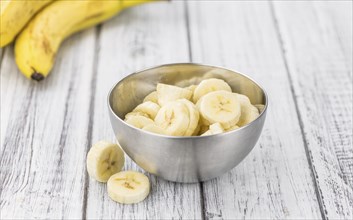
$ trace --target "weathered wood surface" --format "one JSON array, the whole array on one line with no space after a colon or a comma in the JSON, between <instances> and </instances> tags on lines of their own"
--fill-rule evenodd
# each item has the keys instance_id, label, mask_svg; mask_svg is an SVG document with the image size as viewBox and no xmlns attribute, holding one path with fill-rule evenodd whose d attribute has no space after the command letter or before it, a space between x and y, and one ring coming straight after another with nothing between
<instances>
[{"instance_id":1,"label":"weathered wood surface","mask_svg":"<svg viewBox=\"0 0 353 220\"><path fill-rule=\"evenodd\" d=\"M270 101L267 121L262 135L256 147L243 162L230 172L214 180L203 184L203 192L205 200L205 211L208 218L240 219L244 218L255 219L286 219L301 218L316 219L321 217L320 211L316 196L310 169L307 159L291 89L281 51L281 47L277 34L268 2L244 2L230 1L219 4L213 1L203 2L192 1L189 5L191 46L193 61L225 66L247 74L264 86L268 93Z\"/></svg>"},{"instance_id":2,"label":"weathered wood surface","mask_svg":"<svg viewBox=\"0 0 353 220\"><path fill-rule=\"evenodd\" d=\"M56 64L51 76L41 83L32 82L24 78L18 71L14 62L12 46L0 50L1 109L0 188L0 219L38 218L43 219L78 219L82 218L97 219L233 219L237 218L258 219L291 219L295 218L316 219L352 219L353 199L352 99L352 1L328 2L304 2L174 1L170 3L157 3L129 9L110 21L76 35L65 42L58 55ZM217 179L199 184L174 184L149 175L152 183L152 192L144 202L134 205L120 205L108 199L105 186L88 178L85 166L85 158L91 144L101 139L114 139L107 114L106 99L107 92L114 83L129 73L146 67L169 62L187 62L194 61L233 68L250 75L267 89L270 97L270 106L265 128L257 146L240 165ZM142 170L128 158L124 169Z\"/></svg>"},{"instance_id":3,"label":"weathered wood surface","mask_svg":"<svg viewBox=\"0 0 353 220\"><path fill-rule=\"evenodd\" d=\"M121 15L103 25L98 41L98 51L97 68L94 85L94 94L91 99L94 100L94 106L90 114L92 118L92 141L109 138L114 141L114 137L107 112L106 99L108 93L113 84L128 74L137 70L162 63L188 61L188 45L185 22L184 6L183 2L162 3L146 5L126 11ZM201 219L200 192L199 184L174 184L148 174L152 184L150 196L143 202L135 205L121 205L114 202L108 197L105 184L101 184L89 179L88 186L87 206L86 217L92 219L169 219L173 218L196 219ZM127 157L127 162L124 169L142 170ZM166 21L170 25L165 25Z\"/></svg>"},{"instance_id":4,"label":"weathered wood surface","mask_svg":"<svg viewBox=\"0 0 353 220\"><path fill-rule=\"evenodd\" d=\"M85 158L87 146L88 117L90 102L90 83L93 76L92 64L95 59L95 38L94 29L90 29L71 38L65 42L58 55L56 64L51 76L40 84L24 78L18 71L14 61L12 47L6 48L1 67L1 153L0 163L1 171L0 177L1 199L1 219L48 218L52 219L67 218L82 218L84 189L82 184L86 177L85 164Z\"/></svg>"},{"instance_id":5,"label":"weathered wood surface","mask_svg":"<svg viewBox=\"0 0 353 220\"><path fill-rule=\"evenodd\" d=\"M331 20L327 19L327 9L335 7L336 2L325 2L306 4L302 2L293 2L286 4L276 2L273 7L278 30L282 45L283 54L285 58L294 93L302 131L305 137L308 155L314 175L320 204L326 218L333 219L343 218L348 219L353 219L353 159L352 136L352 35L348 39L342 32L342 27L338 32L337 24L345 24L352 34L352 20L346 21L347 14L352 13L352 2L346 2L339 13L335 13L335 19Z\"/></svg>"}]
</instances>

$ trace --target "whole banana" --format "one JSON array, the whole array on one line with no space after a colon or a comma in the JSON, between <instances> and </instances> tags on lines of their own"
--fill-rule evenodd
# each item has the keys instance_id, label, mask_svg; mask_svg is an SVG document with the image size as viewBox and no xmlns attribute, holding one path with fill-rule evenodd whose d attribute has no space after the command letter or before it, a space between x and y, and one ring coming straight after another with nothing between
<instances>
[{"instance_id":1,"label":"whole banana","mask_svg":"<svg viewBox=\"0 0 353 220\"><path fill-rule=\"evenodd\" d=\"M54 0L24 0L20 1L16 0L1 0L0 3L1 8L0 15L0 46L1 48L12 42L16 36L34 15L41 9L48 4Z\"/></svg>"},{"instance_id":2,"label":"whole banana","mask_svg":"<svg viewBox=\"0 0 353 220\"><path fill-rule=\"evenodd\" d=\"M62 0L52 3L35 16L20 34L15 43L15 56L16 62L21 72L27 77L37 81L43 80L49 73L53 66L55 60L55 56L63 40L74 33L97 24L110 18L124 9L129 7L154 0L86 0L82 1Z\"/></svg>"}]
</instances>

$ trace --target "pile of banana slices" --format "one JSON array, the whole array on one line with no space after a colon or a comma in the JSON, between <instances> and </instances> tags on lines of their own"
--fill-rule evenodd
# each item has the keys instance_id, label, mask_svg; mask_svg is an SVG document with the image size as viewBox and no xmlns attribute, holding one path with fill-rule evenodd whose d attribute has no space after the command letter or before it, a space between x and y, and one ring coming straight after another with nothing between
<instances>
[{"instance_id":1,"label":"pile of banana slices","mask_svg":"<svg viewBox=\"0 0 353 220\"><path fill-rule=\"evenodd\" d=\"M151 93L144 98L143 103L139 104L133 111L125 115L125 122L137 128L158 134L174 136L201 136L217 134L237 129L251 122L257 118L263 105L256 106L252 105L248 97L244 95L232 92L231 87L222 79L211 78L202 81L197 85L193 85L183 88L172 85L158 83L155 91Z\"/></svg>"},{"instance_id":2,"label":"pile of banana slices","mask_svg":"<svg viewBox=\"0 0 353 220\"><path fill-rule=\"evenodd\" d=\"M88 172L90 177L100 182L107 182L107 188L109 197L115 201L124 204L131 204L143 201L148 195L150 191L150 183L148 177L139 172L133 171L121 171L124 165L125 160L124 153L120 146L116 144L105 141L100 141L93 145L88 153L86 163Z\"/></svg>"}]
</instances>

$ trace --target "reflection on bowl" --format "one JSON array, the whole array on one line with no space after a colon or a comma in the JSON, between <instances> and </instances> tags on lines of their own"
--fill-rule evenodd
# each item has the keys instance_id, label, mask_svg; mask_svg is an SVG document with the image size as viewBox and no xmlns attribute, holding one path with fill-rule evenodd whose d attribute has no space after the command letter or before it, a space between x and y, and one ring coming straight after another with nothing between
<instances>
[{"instance_id":1,"label":"reflection on bowl","mask_svg":"<svg viewBox=\"0 0 353 220\"><path fill-rule=\"evenodd\" d=\"M170 181L183 182L195 182L208 180L218 176L230 170L242 161L254 147L261 133L266 116L268 101L266 93L258 84L245 75L229 70L217 67L190 63L181 63L179 64L171 64L159 66L138 72L130 75L119 81L111 90L108 96L108 106L112 126L117 139L124 150L138 165L147 171ZM257 105L264 106L258 118L249 124L236 130L221 134L206 136L176 137L154 134L134 127L124 122L124 116L140 103L146 95L153 91L158 83L163 83L185 87L193 84L197 84L201 81L210 78L217 78L225 80L231 87L233 92L240 93L248 96L252 104Z\"/></svg>"}]
</instances>

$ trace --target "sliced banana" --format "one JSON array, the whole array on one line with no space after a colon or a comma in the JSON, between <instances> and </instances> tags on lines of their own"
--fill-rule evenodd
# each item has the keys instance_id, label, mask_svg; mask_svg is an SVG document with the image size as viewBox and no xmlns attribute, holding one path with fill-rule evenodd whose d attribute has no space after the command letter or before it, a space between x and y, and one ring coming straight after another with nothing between
<instances>
[{"instance_id":1,"label":"sliced banana","mask_svg":"<svg viewBox=\"0 0 353 220\"><path fill-rule=\"evenodd\" d=\"M140 112L148 115L150 117L148 118L154 119L160 109L160 106L157 104L151 101L146 101L148 102L144 102L137 106L133 111L134 112Z\"/></svg>"},{"instance_id":2,"label":"sliced banana","mask_svg":"<svg viewBox=\"0 0 353 220\"><path fill-rule=\"evenodd\" d=\"M235 93L238 97L239 103L240 101L241 106L246 105L251 105L250 99L246 96L241 94Z\"/></svg>"},{"instance_id":3,"label":"sliced banana","mask_svg":"<svg viewBox=\"0 0 353 220\"><path fill-rule=\"evenodd\" d=\"M132 117L128 117L125 121L127 121L125 122L137 128L141 128L140 129L148 125L149 124L154 124L154 121L152 119L142 116L130 116Z\"/></svg>"},{"instance_id":4,"label":"sliced banana","mask_svg":"<svg viewBox=\"0 0 353 220\"><path fill-rule=\"evenodd\" d=\"M176 101L172 101L174 102L169 102L162 107L158 113L155 119L155 123L163 129L165 130L166 134L176 136L183 136L188 129L190 120L187 106L183 103Z\"/></svg>"},{"instance_id":5,"label":"sliced banana","mask_svg":"<svg viewBox=\"0 0 353 220\"><path fill-rule=\"evenodd\" d=\"M262 104L255 104L254 106L257 108L259 113L261 113L263 110L265 106Z\"/></svg>"},{"instance_id":6,"label":"sliced banana","mask_svg":"<svg viewBox=\"0 0 353 220\"><path fill-rule=\"evenodd\" d=\"M192 135L193 136L197 136L199 133L201 128L201 124L199 122Z\"/></svg>"},{"instance_id":7,"label":"sliced banana","mask_svg":"<svg viewBox=\"0 0 353 220\"><path fill-rule=\"evenodd\" d=\"M190 90L192 92L194 92L197 86L198 85L191 85L187 87L184 88Z\"/></svg>"},{"instance_id":8,"label":"sliced banana","mask_svg":"<svg viewBox=\"0 0 353 220\"><path fill-rule=\"evenodd\" d=\"M144 102L150 101L155 103L158 104L158 98L157 91L154 91L152 92L145 97L143 101Z\"/></svg>"},{"instance_id":9,"label":"sliced banana","mask_svg":"<svg viewBox=\"0 0 353 220\"><path fill-rule=\"evenodd\" d=\"M125 204L131 204L140 202L144 200L148 195L150 191L150 183L148 177L143 174L139 172L133 171L125 171L114 174L110 177L107 184L107 188L109 197L113 200L120 203Z\"/></svg>"},{"instance_id":10,"label":"sliced banana","mask_svg":"<svg viewBox=\"0 0 353 220\"><path fill-rule=\"evenodd\" d=\"M203 134L209 130L209 125L205 125L201 124L199 134L198 132L199 135Z\"/></svg>"},{"instance_id":11,"label":"sliced banana","mask_svg":"<svg viewBox=\"0 0 353 220\"><path fill-rule=\"evenodd\" d=\"M237 123L238 126L241 127L251 122L256 119L259 115L259 113L258 109L254 106L250 104L251 105L242 105L241 108L241 115L239 121Z\"/></svg>"},{"instance_id":12,"label":"sliced banana","mask_svg":"<svg viewBox=\"0 0 353 220\"><path fill-rule=\"evenodd\" d=\"M166 135L166 134L165 130L153 123L154 124L149 124L143 127L142 129L153 133L159 134Z\"/></svg>"},{"instance_id":13,"label":"sliced banana","mask_svg":"<svg viewBox=\"0 0 353 220\"><path fill-rule=\"evenodd\" d=\"M209 79L208 79L201 81L201 82L195 89L193 95L193 100L195 104L200 98L208 93L215 91L223 90L225 91L232 92L231 88L224 80L213 78Z\"/></svg>"},{"instance_id":14,"label":"sliced banana","mask_svg":"<svg viewBox=\"0 0 353 220\"><path fill-rule=\"evenodd\" d=\"M100 182L107 182L111 175L115 174L121 170L124 164L125 159L124 158L124 153L120 147L116 144L105 141L100 141L93 145L88 153L86 162L87 170L90 176L94 179Z\"/></svg>"},{"instance_id":15,"label":"sliced banana","mask_svg":"<svg viewBox=\"0 0 353 220\"><path fill-rule=\"evenodd\" d=\"M149 118L149 115L145 113L141 112L131 112L125 115L125 120L129 119L131 117L137 116L141 116Z\"/></svg>"},{"instance_id":16,"label":"sliced banana","mask_svg":"<svg viewBox=\"0 0 353 220\"><path fill-rule=\"evenodd\" d=\"M188 128L185 133L184 136L189 136L193 135L193 134L198 126L199 118L199 112L196 107L191 101L185 99L181 99L177 101L183 103L184 103L187 108L188 108L189 116L189 123Z\"/></svg>"},{"instance_id":17,"label":"sliced banana","mask_svg":"<svg viewBox=\"0 0 353 220\"><path fill-rule=\"evenodd\" d=\"M192 96L192 92L190 90L183 88L171 85L164 84L160 83L158 83L157 86L158 102L160 106L163 106L169 102L184 98L185 99L190 100Z\"/></svg>"},{"instance_id":18,"label":"sliced banana","mask_svg":"<svg viewBox=\"0 0 353 220\"><path fill-rule=\"evenodd\" d=\"M217 134L225 132L225 131L221 125L220 123L215 123L211 125L210 124L209 130L202 134L201 136L211 135L213 134Z\"/></svg>"},{"instance_id":19,"label":"sliced banana","mask_svg":"<svg viewBox=\"0 0 353 220\"><path fill-rule=\"evenodd\" d=\"M240 116L241 110L240 103L238 99L238 96L234 93L229 92L225 91L215 91L207 94L202 97L199 101L196 106L197 106L203 119L206 124L213 124L219 122L225 130L235 125L238 121Z\"/></svg>"},{"instance_id":20,"label":"sliced banana","mask_svg":"<svg viewBox=\"0 0 353 220\"><path fill-rule=\"evenodd\" d=\"M235 125L231 127L226 130L226 131L230 131L238 129L240 127L237 125Z\"/></svg>"}]
</instances>

